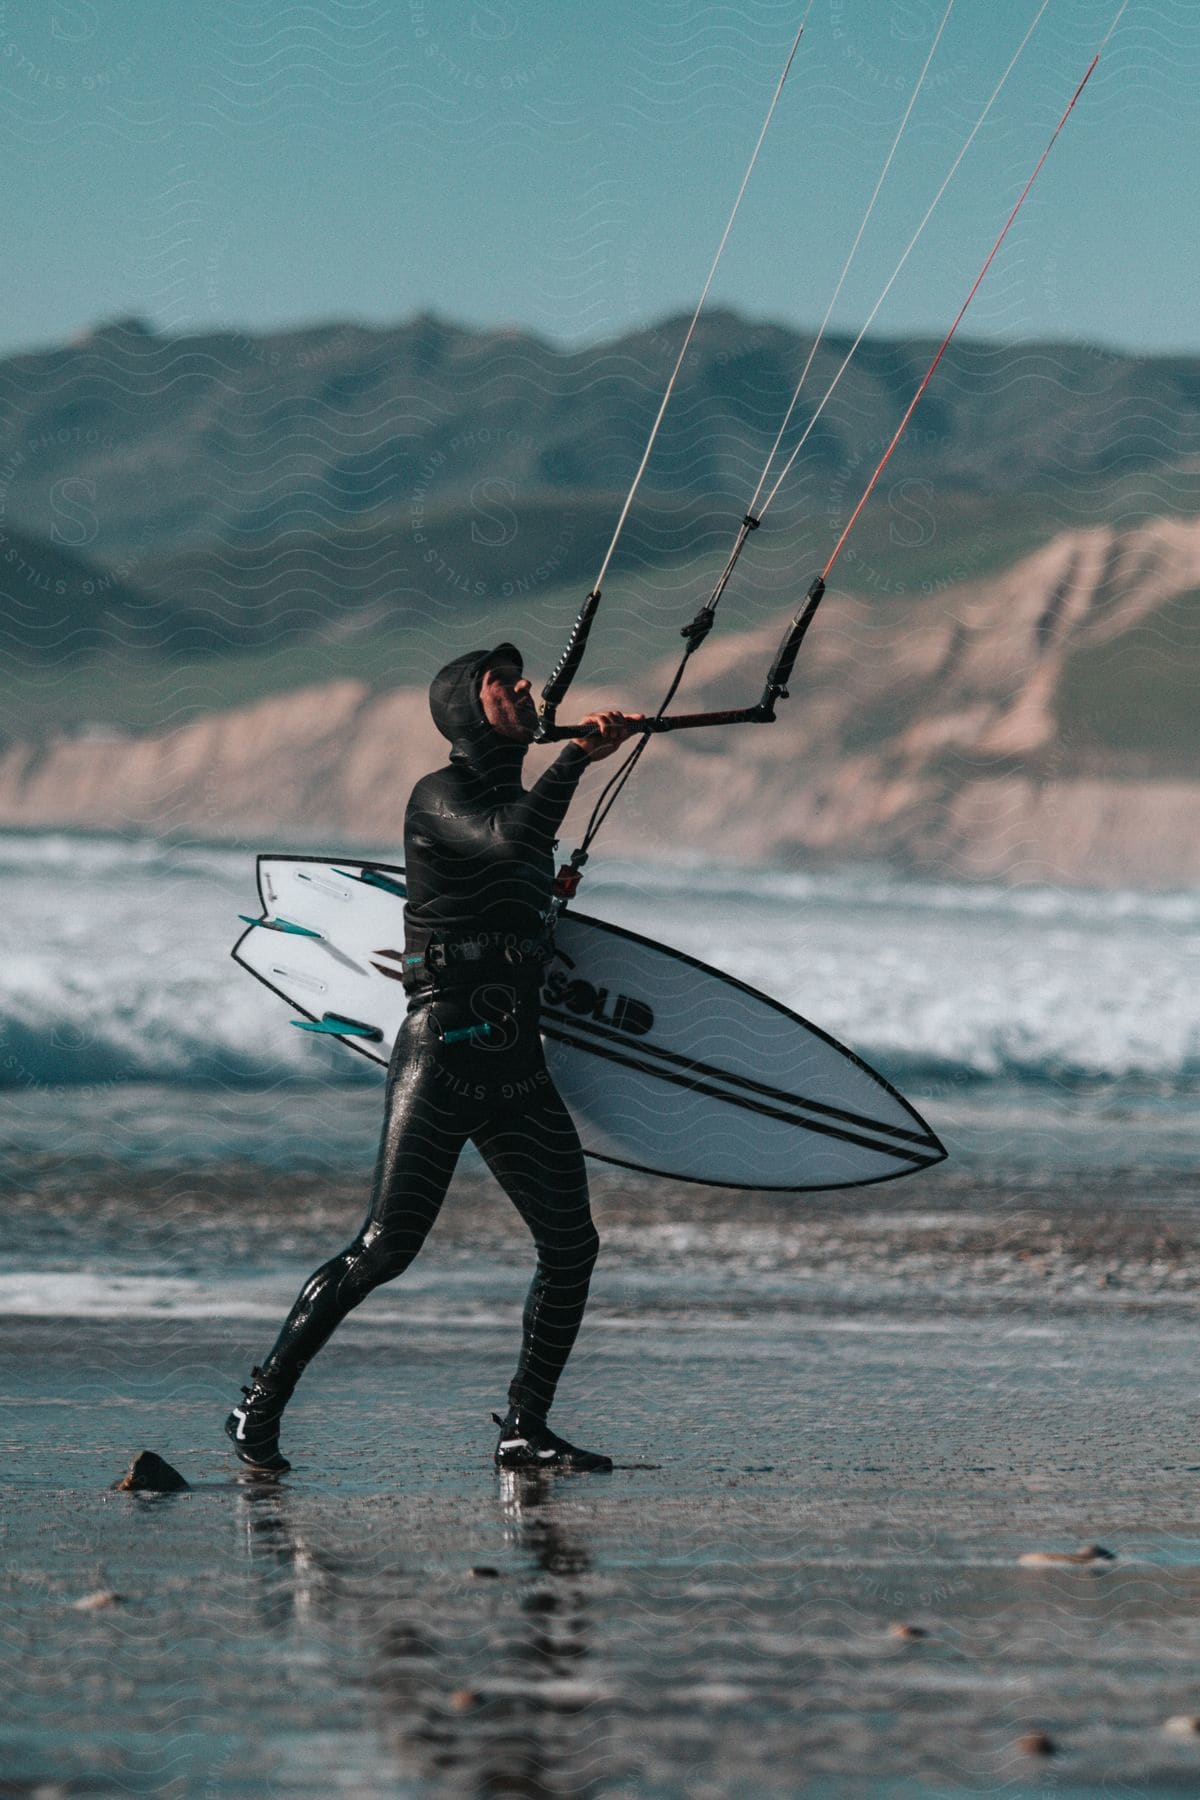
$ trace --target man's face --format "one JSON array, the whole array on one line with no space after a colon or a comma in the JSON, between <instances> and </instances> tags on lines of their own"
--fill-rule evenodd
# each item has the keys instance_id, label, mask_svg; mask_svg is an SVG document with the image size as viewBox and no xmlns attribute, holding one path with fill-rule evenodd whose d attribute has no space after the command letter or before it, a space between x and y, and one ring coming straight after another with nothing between
<instances>
[{"instance_id":1,"label":"man's face","mask_svg":"<svg viewBox=\"0 0 1200 1800\"><path fill-rule=\"evenodd\" d=\"M524 743L531 742L537 727L538 713L532 697L530 681L520 674L516 664L502 661L485 671L480 684L480 700L485 719L499 735L507 739Z\"/></svg>"}]
</instances>

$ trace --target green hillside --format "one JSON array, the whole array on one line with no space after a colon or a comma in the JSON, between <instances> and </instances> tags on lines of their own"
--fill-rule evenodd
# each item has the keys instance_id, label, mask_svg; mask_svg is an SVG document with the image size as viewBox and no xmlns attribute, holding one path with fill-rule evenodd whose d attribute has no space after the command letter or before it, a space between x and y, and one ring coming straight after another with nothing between
<instances>
[{"instance_id":1,"label":"green hillside","mask_svg":"<svg viewBox=\"0 0 1200 1800\"><path fill-rule=\"evenodd\" d=\"M0 524L130 570L182 550L280 541L293 531L313 536L399 512L416 528L428 513L472 505L482 534L504 535L507 509L530 506L538 495L623 494L635 469L683 334L684 320L670 319L612 342L564 351L521 331L471 331L425 316L382 330L346 324L253 337L235 332L164 338L131 320L101 329L73 345L0 360ZM934 491L1035 496L1127 481L1162 485L1200 456L1200 368L1193 358L1124 356L1069 343L993 345L964 341L951 347L889 471L886 487L900 507L902 484L919 481ZM708 502L744 509L813 341L809 335L716 309L702 318L647 472L646 491L674 505ZM803 504L827 521L847 513L908 404L935 346L924 340L867 338L859 349L801 453L781 504ZM825 393L851 345L835 334L821 344L808 379L807 406Z\"/></svg>"}]
</instances>

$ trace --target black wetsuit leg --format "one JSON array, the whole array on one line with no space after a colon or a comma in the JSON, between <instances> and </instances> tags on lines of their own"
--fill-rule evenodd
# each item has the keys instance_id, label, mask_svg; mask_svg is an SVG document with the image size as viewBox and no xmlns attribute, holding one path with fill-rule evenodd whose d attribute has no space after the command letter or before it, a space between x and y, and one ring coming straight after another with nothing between
<instances>
[{"instance_id":1,"label":"black wetsuit leg","mask_svg":"<svg viewBox=\"0 0 1200 1800\"><path fill-rule=\"evenodd\" d=\"M534 1238L538 1263L524 1309L521 1356L509 1390L510 1404L525 1406L544 1418L554 1398L556 1386L576 1338L584 1312L599 1241L591 1216L583 1154L576 1128L543 1064L525 1081L512 1084L518 1091L508 1103L511 1110L494 1112L471 1136L486 1162L519 1211Z\"/></svg>"},{"instance_id":2,"label":"black wetsuit leg","mask_svg":"<svg viewBox=\"0 0 1200 1800\"><path fill-rule=\"evenodd\" d=\"M376 1287L401 1275L416 1257L438 1215L462 1149L471 1138L530 1229L538 1260L524 1310L521 1352L508 1399L545 1416L580 1327L598 1247L579 1137L541 1056L535 1023L522 1008L520 1041L500 1056L464 1047L444 1047L430 1031L424 1008L410 1013L398 1039L388 1074L385 1121L367 1217L353 1241L316 1271L302 1289L261 1371L278 1393L290 1394L304 1369L340 1323Z\"/></svg>"},{"instance_id":3,"label":"black wetsuit leg","mask_svg":"<svg viewBox=\"0 0 1200 1800\"><path fill-rule=\"evenodd\" d=\"M366 1221L350 1244L316 1271L302 1289L262 1369L263 1377L289 1394L304 1369L346 1315L376 1287L402 1274L419 1252L438 1215L459 1156L477 1116L477 1107L465 1105L453 1070L449 1070L428 1031L423 1013L410 1014L401 1030L388 1072L385 1119Z\"/></svg>"}]
</instances>

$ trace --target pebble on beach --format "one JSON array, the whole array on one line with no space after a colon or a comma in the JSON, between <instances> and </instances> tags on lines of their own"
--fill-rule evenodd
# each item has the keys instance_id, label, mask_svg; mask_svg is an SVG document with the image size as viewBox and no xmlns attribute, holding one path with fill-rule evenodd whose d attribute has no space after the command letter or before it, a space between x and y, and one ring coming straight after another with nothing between
<instances>
[{"instance_id":1,"label":"pebble on beach","mask_svg":"<svg viewBox=\"0 0 1200 1800\"><path fill-rule=\"evenodd\" d=\"M1022 1553L1018 1559L1019 1566L1036 1567L1060 1565L1089 1566L1108 1564L1116 1561L1114 1553L1098 1545L1085 1545L1075 1552L1033 1551Z\"/></svg>"},{"instance_id":2,"label":"pebble on beach","mask_svg":"<svg viewBox=\"0 0 1200 1800\"><path fill-rule=\"evenodd\" d=\"M112 1590L98 1590L73 1601L74 1610L88 1612L104 1610L123 1603L123 1597Z\"/></svg>"},{"instance_id":3,"label":"pebble on beach","mask_svg":"<svg viewBox=\"0 0 1200 1800\"><path fill-rule=\"evenodd\" d=\"M1056 1754L1057 1746L1051 1737L1043 1731L1034 1731L1024 1734L1018 1741L1018 1747L1023 1753L1033 1756L1048 1756Z\"/></svg>"},{"instance_id":4,"label":"pebble on beach","mask_svg":"<svg viewBox=\"0 0 1200 1800\"><path fill-rule=\"evenodd\" d=\"M170 1493L188 1491L191 1486L177 1470L154 1452L144 1450L134 1456L125 1474L112 1485L114 1491Z\"/></svg>"},{"instance_id":5,"label":"pebble on beach","mask_svg":"<svg viewBox=\"0 0 1200 1800\"><path fill-rule=\"evenodd\" d=\"M889 1628L889 1635L898 1641L913 1642L925 1639L928 1635L925 1628L901 1622L891 1624Z\"/></svg>"},{"instance_id":6,"label":"pebble on beach","mask_svg":"<svg viewBox=\"0 0 1200 1800\"><path fill-rule=\"evenodd\" d=\"M1174 1715L1165 1720L1162 1729L1168 1735L1179 1738L1200 1738L1200 1715Z\"/></svg>"}]
</instances>

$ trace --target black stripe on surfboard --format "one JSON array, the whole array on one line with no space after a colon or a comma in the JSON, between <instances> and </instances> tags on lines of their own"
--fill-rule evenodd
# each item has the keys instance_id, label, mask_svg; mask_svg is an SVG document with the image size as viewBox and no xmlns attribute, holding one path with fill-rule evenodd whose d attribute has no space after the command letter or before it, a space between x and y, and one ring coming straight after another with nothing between
<instances>
[{"instance_id":1,"label":"black stripe on surfboard","mask_svg":"<svg viewBox=\"0 0 1200 1800\"><path fill-rule=\"evenodd\" d=\"M556 1009L543 1006L542 1017L575 1030L594 1034L608 1041L651 1055L675 1066L797 1108L813 1112L845 1124L888 1136L931 1150L942 1149L931 1136L891 1125L854 1112L791 1093L697 1060L690 1056L641 1040L633 1047L627 1035L594 1021L570 1016Z\"/></svg>"},{"instance_id":2,"label":"black stripe on surfboard","mask_svg":"<svg viewBox=\"0 0 1200 1800\"><path fill-rule=\"evenodd\" d=\"M914 1168L923 1167L942 1158L908 1149L898 1144L880 1142L822 1121L802 1118L754 1099L670 1071L613 1048L547 1027L543 1019L542 1035L555 1041L694 1093L718 1099L738 1108L775 1119L802 1130L829 1137L869 1150L881 1155L910 1162Z\"/></svg>"}]
</instances>

